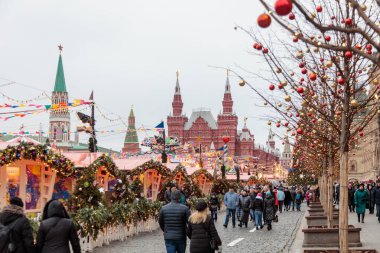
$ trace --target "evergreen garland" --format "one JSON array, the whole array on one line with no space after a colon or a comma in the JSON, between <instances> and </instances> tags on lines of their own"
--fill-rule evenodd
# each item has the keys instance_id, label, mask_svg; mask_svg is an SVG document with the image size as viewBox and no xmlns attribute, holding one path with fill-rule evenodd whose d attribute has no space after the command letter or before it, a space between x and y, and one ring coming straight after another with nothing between
<instances>
[{"instance_id":1,"label":"evergreen garland","mask_svg":"<svg viewBox=\"0 0 380 253\"><path fill-rule=\"evenodd\" d=\"M53 149L46 145L35 145L32 143L21 142L18 146L10 146L0 151L0 166L7 165L13 162L23 159L27 160L31 160L44 163L54 171L56 171L57 175L64 178L72 176L74 173L74 165L72 161L68 159L63 155L54 153Z\"/></svg>"}]
</instances>

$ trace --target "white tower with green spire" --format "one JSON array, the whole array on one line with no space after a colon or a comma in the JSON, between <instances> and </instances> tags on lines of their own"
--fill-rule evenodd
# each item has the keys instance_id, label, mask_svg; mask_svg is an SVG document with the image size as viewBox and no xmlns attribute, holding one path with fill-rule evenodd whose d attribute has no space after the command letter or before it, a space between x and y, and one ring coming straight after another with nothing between
<instances>
[{"instance_id":1,"label":"white tower with green spire","mask_svg":"<svg viewBox=\"0 0 380 253\"><path fill-rule=\"evenodd\" d=\"M68 102L68 93L66 89L64 73L62 59L62 55L61 55L63 47L59 44L59 51L60 51L58 64L56 76L54 89L52 93L51 101L52 105L60 105L59 109L51 109L50 113L49 136L50 142L60 148L69 147L70 135L69 137L70 129L70 114L67 108Z\"/></svg>"}]
</instances>

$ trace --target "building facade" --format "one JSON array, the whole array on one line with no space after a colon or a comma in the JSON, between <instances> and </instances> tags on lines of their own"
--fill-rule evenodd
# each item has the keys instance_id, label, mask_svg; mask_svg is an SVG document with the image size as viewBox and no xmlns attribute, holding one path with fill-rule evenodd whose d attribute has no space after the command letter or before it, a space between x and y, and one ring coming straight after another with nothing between
<instances>
[{"instance_id":1,"label":"building facade","mask_svg":"<svg viewBox=\"0 0 380 253\"><path fill-rule=\"evenodd\" d=\"M238 131L238 117L233 111L233 102L228 75L227 76L222 104L222 111L217 117L216 121L210 109L201 108L193 110L190 118L183 114L183 104L178 75L177 72L177 78L172 106L172 113L167 117L168 133L169 136L177 137L180 140L181 144L189 143L195 145L202 145L203 150L209 150L213 148L217 149L223 147L224 143L222 139L224 137L229 137L228 148L228 153L230 156L253 155L254 143L254 137L246 126L240 131Z\"/></svg>"}]
</instances>

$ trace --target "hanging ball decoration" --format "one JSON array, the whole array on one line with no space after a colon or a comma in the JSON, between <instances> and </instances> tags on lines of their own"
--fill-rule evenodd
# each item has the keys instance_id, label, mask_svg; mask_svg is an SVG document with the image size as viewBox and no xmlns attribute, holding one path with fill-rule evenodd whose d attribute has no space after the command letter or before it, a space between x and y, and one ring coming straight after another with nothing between
<instances>
[{"instance_id":1,"label":"hanging ball decoration","mask_svg":"<svg viewBox=\"0 0 380 253\"><path fill-rule=\"evenodd\" d=\"M289 17L290 20L294 20L295 18L295 17L294 13L290 13L288 17Z\"/></svg>"},{"instance_id":2,"label":"hanging ball decoration","mask_svg":"<svg viewBox=\"0 0 380 253\"><path fill-rule=\"evenodd\" d=\"M326 34L325 39L327 42L331 41L331 36L327 35Z\"/></svg>"},{"instance_id":3,"label":"hanging ball decoration","mask_svg":"<svg viewBox=\"0 0 380 253\"><path fill-rule=\"evenodd\" d=\"M341 76L338 80L338 82L341 86L342 85L344 84L344 80Z\"/></svg>"},{"instance_id":4,"label":"hanging ball decoration","mask_svg":"<svg viewBox=\"0 0 380 253\"><path fill-rule=\"evenodd\" d=\"M87 189L90 185L89 182L85 181L87 182L84 182L84 185Z\"/></svg>"},{"instance_id":5,"label":"hanging ball decoration","mask_svg":"<svg viewBox=\"0 0 380 253\"><path fill-rule=\"evenodd\" d=\"M327 61L326 63L326 67L331 68L333 66L333 62L331 61Z\"/></svg>"},{"instance_id":6,"label":"hanging ball decoration","mask_svg":"<svg viewBox=\"0 0 380 253\"><path fill-rule=\"evenodd\" d=\"M258 19L257 20L258 25L262 28L266 28L270 26L271 22L271 16L266 13L259 15Z\"/></svg>"},{"instance_id":7,"label":"hanging ball decoration","mask_svg":"<svg viewBox=\"0 0 380 253\"><path fill-rule=\"evenodd\" d=\"M300 86L297 88L297 92L301 94L304 92L304 88L301 86Z\"/></svg>"},{"instance_id":8,"label":"hanging ball decoration","mask_svg":"<svg viewBox=\"0 0 380 253\"><path fill-rule=\"evenodd\" d=\"M353 99L353 101L352 99L350 103L352 107L357 107L359 105L357 100L355 99Z\"/></svg>"},{"instance_id":9,"label":"hanging ball decoration","mask_svg":"<svg viewBox=\"0 0 380 253\"><path fill-rule=\"evenodd\" d=\"M344 20L344 22L347 26L351 26L352 24L352 19L350 18L348 18Z\"/></svg>"},{"instance_id":10,"label":"hanging ball decoration","mask_svg":"<svg viewBox=\"0 0 380 253\"><path fill-rule=\"evenodd\" d=\"M291 98L288 94L285 98L286 103L287 102L290 102L291 100Z\"/></svg>"},{"instance_id":11,"label":"hanging ball decoration","mask_svg":"<svg viewBox=\"0 0 380 253\"><path fill-rule=\"evenodd\" d=\"M239 82L239 86L243 87L244 85L245 87L246 82L244 80L240 80Z\"/></svg>"},{"instance_id":12,"label":"hanging ball decoration","mask_svg":"<svg viewBox=\"0 0 380 253\"><path fill-rule=\"evenodd\" d=\"M323 9L322 6L320 6L320 5L316 7L316 11L320 13L320 11L321 13Z\"/></svg>"},{"instance_id":13,"label":"hanging ball decoration","mask_svg":"<svg viewBox=\"0 0 380 253\"><path fill-rule=\"evenodd\" d=\"M275 89L275 85L274 84L270 84L269 86L269 90L273 91Z\"/></svg>"},{"instance_id":14,"label":"hanging ball decoration","mask_svg":"<svg viewBox=\"0 0 380 253\"><path fill-rule=\"evenodd\" d=\"M317 75L313 72L312 71L309 75L309 79L312 81L315 81L317 79Z\"/></svg>"},{"instance_id":15,"label":"hanging ball decoration","mask_svg":"<svg viewBox=\"0 0 380 253\"><path fill-rule=\"evenodd\" d=\"M277 14L281 16L284 16L289 14L292 10L292 1L290 0L277 0L275 3L274 8Z\"/></svg>"},{"instance_id":16,"label":"hanging ball decoration","mask_svg":"<svg viewBox=\"0 0 380 253\"><path fill-rule=\"evenodd\" d=\"M302 51L298 51L300 52L297 52L296 57L297 59L301 59L305 56L304 55Z\"/></svg>"},{"instance_id":17,"label":"hanging ball decoration","mask_svg":"<svg viewBox=\"0 0 380 253\"><path fill-rule=\"evenodd\" d=\"M351 59L353 55L354 54L350 51L346 51L348 52L345 52L345 55L346 59Z\"/></svg>"},{"instance_id":18,"label":"hanging ball decoration","mask_svg":"<svg viewBox=\"0 0 380 253\"><path fill-rule=\"evenodd\" d=\"M266 123L270 126L272 124L271 121L269 121Z\"/></svg>"},{"instance_id":19,"label":"hanging ball decoration","mask_svg":"<svg viewBox=\"0 0 380 253\"><path fill-rule=\"evenodd\" d=\"M301 128L297 128L296 132L297 130L297 134L302 135L303 134L303 130Z\"/></svg>"}]
</instances>

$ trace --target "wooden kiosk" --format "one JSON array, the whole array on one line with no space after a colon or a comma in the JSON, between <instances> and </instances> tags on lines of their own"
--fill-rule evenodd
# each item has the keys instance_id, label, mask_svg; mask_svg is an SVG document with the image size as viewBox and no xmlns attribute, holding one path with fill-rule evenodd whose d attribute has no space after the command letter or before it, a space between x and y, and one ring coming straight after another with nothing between
<instances>
[{"instance_id":1,"label":"wooden kiosk","mask_svg":"<svg viewBox=\"0 0 380 253\"><path fill-rule=\"evenodd\" d=\"M194 183L198 185L204 195L210 195L213 183L213 176L205 169L199 169L192 174L191 177L192 178Z\"/></svg>"},{"instance_id":2,"label":"wooden kiosk","mask_svg":"<svg viewBox=\"0 0 380 253\"><path fill-rule=\"evenodd\" d=\"M41 212L44 206L52 197L55 185L58 178L66 178L72 176L74 172L74 164L69 160L46 145L36 145L23 142L16 146L10 146L0 151L0 209L9 203L10 198L17 196L21 198L25 203L25 212Z\"/></svg>"},{"instance_id":3,"label":"wooden kiosk","mask_svg":"<svg viewBox=\"0 0 380 253\"><path fill-rule=\"evenodd\" d=\"M162 184L165 179L171 175L171 170L159 162L154 161L150 160L130 171L129 174L131 177L131 179L139 178L143 184L144 190L144 196L148 199L153 201L157 201L157 196L161 189Z\"/></svg>"}]
</instances>

